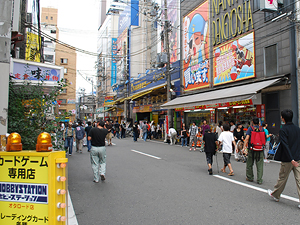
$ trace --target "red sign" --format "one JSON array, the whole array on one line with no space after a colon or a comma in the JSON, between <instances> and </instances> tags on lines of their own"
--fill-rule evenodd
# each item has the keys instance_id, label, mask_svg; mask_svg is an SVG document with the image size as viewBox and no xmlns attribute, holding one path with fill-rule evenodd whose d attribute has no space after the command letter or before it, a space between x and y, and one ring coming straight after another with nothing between
<instances>
[{"instance_id":1,"label":"red sign","mask_svg":"<svg viewBox=\"0 0 300 225\"><path fill-rule=\"evenodd\" d=\"M195 110L200 109L208 109L212 108L227 107L240 106L253 105L253 103L252 99L249 99L245 100L232 102L220 103L206 105L202 105L189 107L175 108L175 111Z\"/></svg>"},{"instance_id":2,"label":"red sign","mask_svg":"<svg viewBox=\"0 0 300 225\"><path fill-rule=\"evenodd\" d=\"M57 100L58 105L61 105L62 101L63 100Z\"/></svg>"}]
</instances>

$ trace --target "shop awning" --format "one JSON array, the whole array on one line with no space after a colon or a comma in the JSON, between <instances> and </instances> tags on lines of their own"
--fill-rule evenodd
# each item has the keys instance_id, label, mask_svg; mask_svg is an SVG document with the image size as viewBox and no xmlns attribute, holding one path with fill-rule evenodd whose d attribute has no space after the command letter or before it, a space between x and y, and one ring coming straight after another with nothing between
<instances>
[{"instance_id":1,"label":"shop awning","mask_svg":"<svg viewBox=\"0 0 300 225\"><path fill-rule=\"evenodd\" d=\"M173 109L183 107L189 107L203 105L221 103L229 102L240 101L253 98L257 92L279 81L281 79L279 78L265 81L242 85L233 87L226 88L218 90L209 91L197 94L179 97L166 103L161 106L161 108L166 109Z\"/></svg>"}]
</instances>

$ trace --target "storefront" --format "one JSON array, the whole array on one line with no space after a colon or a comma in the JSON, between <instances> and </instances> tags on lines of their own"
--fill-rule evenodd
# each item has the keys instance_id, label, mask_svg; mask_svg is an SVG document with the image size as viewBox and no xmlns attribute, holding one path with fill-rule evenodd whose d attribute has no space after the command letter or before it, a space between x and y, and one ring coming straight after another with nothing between
<instances>
[{"instance_id":1,"label":"storefront","mask_svg":"<svg viewBox=\"0 0 300 225\"><path fill-rule=\"evenodd\" d=\"M181 123L185 123L188 127L195 121L197 125L201 125L204 119L211 125L212 130L214 130L218 122L228 123L232 120L235 124L240 123L245 127L248 127L253 117L256 116L259 118L261 123L266 122L266 107L263 103L263 99L261 91L279 82L281 79L274 79L272 80L264 81L216 90L190 95L179 97L161 106L165 109L172 108L177 112L181 112L182 116Z\"/></svg>"}]
</instances>

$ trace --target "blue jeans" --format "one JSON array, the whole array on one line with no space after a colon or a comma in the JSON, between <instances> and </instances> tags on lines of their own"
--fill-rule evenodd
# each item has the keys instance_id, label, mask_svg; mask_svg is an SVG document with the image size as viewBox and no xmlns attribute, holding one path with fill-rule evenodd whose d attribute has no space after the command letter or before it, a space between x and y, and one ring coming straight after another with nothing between
<instances>
[{"instance_id":1,"label":"blue jeans","mask_svg":"<svg viewBox=\"0 0 300 225\"><path fill-rule=\"evenodd\" d=\"M89 152L91 149L91 141L87 140L87 146Z\"/></svg>"},{"instance_id":2,"label":"blue jeans","mask_svg":"<svg viewBox=\"0 0 300 225\"><path fill-rule=\"evenodd\" d=\"M68 137L64 140L68 143L67 144L69 150L69 154L72 154L73 142L73 137Z\"/></svg>"},{"instance_id":3,"label":"blue jeans","mask_svg":"<svg viewBox=\"0 0 300 225\"><path fill-rule=\"evenodd\" d=\"M143 134L143 138L145 142L146 141L148 134L148 132L144 132Z\"/></svg>"},{"instance_id":4,"label":"blue jeans","mask_svg":"<svg viewBox=\"0 0 300 225\"><path fill-rule=\"evenodd\" d=\"M187 137L185 138L182 137L181 139L182 143L182 147L185 146L187 146Z\"/></svg>"},{"instance_id":5,"label":"blue jeans","mask_svg":"<svg viewBox=\"0 0 300 225\"><path fill-rule=\"evenodd\" d=\"M92 168L94 176L94 181L98 182L100 178L100 175L105 175L106 171L106 147L104 146L100 147L92 146L90 156Z\"/></svg>"},{"instance_id":6,"label":"blue jeans","mask_svg":"<svg viewBox=\"0 0 300 225\"><path fill-rule=\"evenodd\" d=\"M118 139L120 139L120 135L119 131L116 131L116 134L115 134Z\"/></svg>"}]
</instances>

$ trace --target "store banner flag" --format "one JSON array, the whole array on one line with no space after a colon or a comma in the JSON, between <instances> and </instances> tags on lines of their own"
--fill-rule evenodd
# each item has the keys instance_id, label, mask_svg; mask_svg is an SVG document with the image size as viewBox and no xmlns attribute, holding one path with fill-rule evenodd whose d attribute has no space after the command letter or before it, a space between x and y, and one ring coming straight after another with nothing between
<instances>
[{"instance_id":1,"label":"store banner flag","mask_svg":"<svg viewBox=\"0 0 300 225\"><path fill-rule=\"evenodd\" d=\"M184 91L188 91L203 88L209 86L209 27L209 8L208 1L207 1L200 5L193 11L183 18L183 55L184 59L183 80Z\"/></svg>"},{"instance_id":2,"label":"store banner flag","mask_svg":"<svg viewBox=\"0 0 300 225\"><path fill-rule=\"evenodd\" d=\"M252 32L231 40L214 48L213 53L214 51L213 63L214 85L221 85L226 83L230 83L238 81L255 77L255 60L254 37L254 32Z\"/></svg>"}]
</instances>

